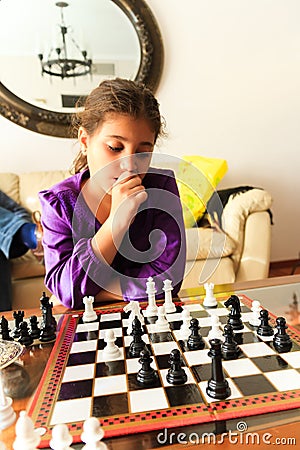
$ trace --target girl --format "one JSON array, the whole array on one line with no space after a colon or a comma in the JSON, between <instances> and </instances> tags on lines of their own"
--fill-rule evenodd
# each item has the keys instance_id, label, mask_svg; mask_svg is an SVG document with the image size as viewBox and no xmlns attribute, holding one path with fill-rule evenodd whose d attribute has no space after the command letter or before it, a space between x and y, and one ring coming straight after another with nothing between
<instances>
[{"instance_id":1,"label":"girl","mask_svg":"<svg viewBox=\"0 0 300 450\"><path fill-rule=\"evenodd\" d=\"M80 150L74 162L75 175L40 193L44 234L43 240L46 271L45 283L49 290L68 308L83 308L83 296L94 296L96 301L115 299L136 300L147 300L146 283L150 275L155 280L158 299L163 297L163 281L167 278L172 280L175 294L179 291L184 273L186 254L186 246L181 204L173 171L150 168L151 156L157 139L162 133L162 122L157 101L149 89L132 81L120 79L102 82L86 99L83 111L79 112L75 118Z\"/></svg>"}]
</instances>

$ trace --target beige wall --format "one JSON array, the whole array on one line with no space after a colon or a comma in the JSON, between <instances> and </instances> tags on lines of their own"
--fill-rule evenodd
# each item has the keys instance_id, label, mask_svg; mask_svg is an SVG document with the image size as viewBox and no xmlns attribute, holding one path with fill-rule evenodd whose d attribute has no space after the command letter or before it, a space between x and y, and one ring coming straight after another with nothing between
<instances>
[{"instance_id":1,"label":"beige wall","mask_svg":"<svg viewBox=\"0 0 300 450\"><path fill-rule=\"evenodd\" d=\"M300 247L300 207L299 203L300 193L299 173L300 161L300 129L299 125L300 109L300 1L295 0L147 0L160 26L165 46L165 68L157 94L168 126L169 136L160 146L160 151L176 155L195 154L227 158L229 169L220 187L249 184L266 188L274 197L274 219L272 253L272 261L297 258ZM43 136L23 129L0 117L1 142L0 163L1 171L24 171L67 168L75 152L74 143L67 140Z\"/></svg>"}]
</instances>

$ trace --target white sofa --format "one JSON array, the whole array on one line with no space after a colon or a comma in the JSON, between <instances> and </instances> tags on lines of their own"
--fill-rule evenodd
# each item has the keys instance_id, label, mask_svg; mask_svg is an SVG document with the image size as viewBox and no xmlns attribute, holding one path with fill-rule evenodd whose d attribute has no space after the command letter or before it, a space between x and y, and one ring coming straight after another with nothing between
<instances>
[{"instance_id":1,"label":"white sofa","mask_svg":"<svg viewBox=\"0 0 300 450\"><path fill-rule=\"evenodd\" d=\"M260 279L268 276L270 258L271 236L271 224L269 210L272 203L272 199L269 193L260 189L254 189L230 197L224 209L222 218L223 230L208 227L186 228L187 244L187 257L186 272L182 288L185 289L195 287L208 281L218 284L229 283L237 281ZM19 174L9 173L0 173L0 188L10 196L30 211L40 210L40 206L37 193L41 190L51 186L70 175L68 171L43 171ZM13 293L13 309L27 308L39 306L39 300L43 291L47 291L44 285L44 266L38 262L29 251L26 255L11 261Z\"/></svg>"}]
</instances>

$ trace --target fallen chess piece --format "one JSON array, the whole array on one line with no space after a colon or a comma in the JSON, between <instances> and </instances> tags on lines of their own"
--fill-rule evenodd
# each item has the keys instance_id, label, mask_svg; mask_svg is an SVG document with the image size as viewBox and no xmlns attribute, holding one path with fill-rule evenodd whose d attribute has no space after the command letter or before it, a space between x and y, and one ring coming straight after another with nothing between
<instances>
[{"instance_id":1,"label":"fallen chess piece","mask_svg":"<svg viewBox=\"0 0 300 450\"><path fill-rule=\"evenodd\" d=\"M90 417L84 421L83 426L83 431L81 435L81 440L86 444L82 448L82 450L106 450L108 449L105 443L101 441L104 436L104 432L100 424L99 420L95 417Z\"/></svg>"}]
</instances>

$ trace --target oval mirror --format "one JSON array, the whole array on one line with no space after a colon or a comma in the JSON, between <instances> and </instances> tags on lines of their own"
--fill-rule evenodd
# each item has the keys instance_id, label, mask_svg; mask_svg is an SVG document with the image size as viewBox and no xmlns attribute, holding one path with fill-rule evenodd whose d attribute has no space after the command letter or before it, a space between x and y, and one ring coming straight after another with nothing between
<instances>
[{"instance_id":1,"label":"oval mirror","mask_svg":"<svg viewBox=\"0 0 300 450\"><path fill-rule=\"evenodd\" d=\"M60 137L73 137L70 125L75 102L86 95L104 79L118 77L128 78L144 83L154 91L159 83L163 64L163 46L160 32L154 16L144 1L126 0L70 0L66 2L58 2L47 0L2 0L0 6L0 114L6 118L21 126L42 134ZM55 67L52 60L64 57L55 49L62 49L65 40L68 60L81 61L76 68L74 62L71 70L70 66L62 71L61 64ZM13 39L7 38L14 28ZM77 69L81 75L73 75Z\"/></svg>"}]
</instances>

